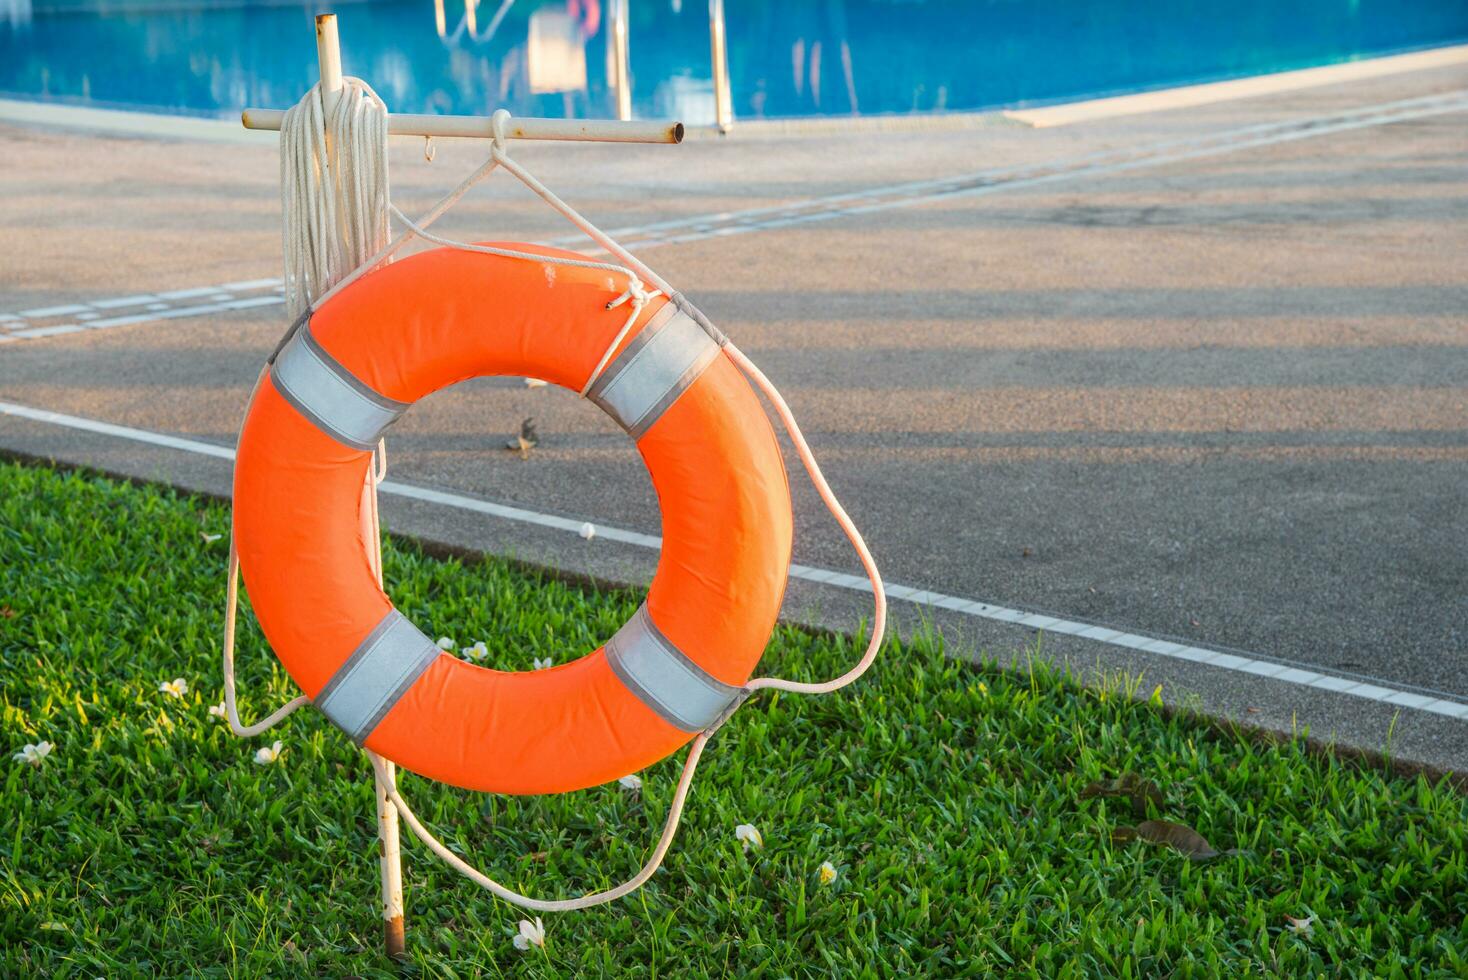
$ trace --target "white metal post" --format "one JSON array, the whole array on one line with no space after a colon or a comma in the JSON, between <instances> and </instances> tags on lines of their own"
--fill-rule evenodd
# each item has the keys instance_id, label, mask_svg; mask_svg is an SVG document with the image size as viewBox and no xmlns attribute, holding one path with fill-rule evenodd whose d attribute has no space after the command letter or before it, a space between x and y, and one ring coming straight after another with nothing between
<instances>
[{"instance_id":1,"label":"white metal post","mask_svg":"<svg viewBox=\"0 0 1468 980\"><path fill-rule=\"evenodd\" d=\"M388 798L388 789L395 777L394 767L390 763L384 767L386 782L374 772L377 819L380 853L381 901L386 952L391 957L401 956L405 951L405 931L402 889L400 837L397 811ZM335 15L323 14L316 17L315 22L323 115L329 117L344 88L338 28ZM382 575L374 457L365 479L360 510L363 535L373 570L381 585ZM328 161L335 157L338 148L328 147Z\"/></svg>"},{"instance_id":2,"label":"white metal post","mask_svg":"<svg viewBox=\"0 0 1468 980\"><path fill-rule=\"evenodd\" d=\"M394 958L402 957L405 953L405 931L398 812L386 793L395 780L395 765L383 759L387 780L377 778L374 771L376 806L380 846L379 858L385 949L388 956Z\"/></svg>"},{"instance_id":3,"label":"white metal post","mask_svg":"<svg viewBox=\"0 0 1468 980\"><path fill-rule=\"evenodd\" d=\"M716 125L721 133L728 133L733 125L732 98L728 68L724 5L723 0L709 0L711 58L716 114Z\"/></svg>"},{"instance_id":4,"label":"white metal post","mask_svg":"<svg viewBox=\"0 0 1468 980\"><path fill-rule=\"evenodd\" d=\"M631 119L631 96L629 64L628 13L628 0L612 0L611 37L613 72L617 114L618 120L627 121Z\"/></svg>"},{"instance_id":5,"label":"white metal post","mask_svg":"<svg viewBox=\"0 0 1468 980\"><path fill-rule=\"evenodd\" d=\"M395 765L384 758L382 769L387 778L380 778L374 766L375 798L380 851L379 862L385 949L389 957L402 957L405 952L405 927L398 811L388 798L388 788L395 784ZM360 508L363 538L366 543L370 567L380 587L383 583L380 522L378 513L377 482L380 460L374 452L364 484Z\"/></svg>"},{"instance_id":6,"label":"white metal post","mask_svg":"<svg viewBox=\"0 0 1468 980\"><path fill-rule=\"evenodd\" d=\"M328 115L343 87L340 48L337 22L335 15L329 14L317 15L315 22L316 37L324 115Z\"/></svg>"}]
</instances>

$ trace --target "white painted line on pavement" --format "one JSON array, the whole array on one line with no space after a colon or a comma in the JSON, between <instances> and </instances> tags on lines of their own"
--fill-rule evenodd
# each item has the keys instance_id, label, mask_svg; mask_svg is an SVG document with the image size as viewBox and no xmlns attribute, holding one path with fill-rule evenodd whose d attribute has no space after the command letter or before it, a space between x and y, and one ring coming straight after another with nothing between
<instances>
[{"instance_id":1,"label":"white painted line on pavement","mask_svg":"<svg viewBox=\"0 0 1468 980\"><path fill-rule=\"evenodd\" d=\"M196 287L174 290L157 294L159 298L164 300L196 298L213 294L220 291L219 287L208 286L204 287Z\"/></svg>"},{"instance_id":2,"label":"white painted line on pavement","mask_svg":"<svg viewBox=\"0 0 1468 980\"><path fill-rule=\"evenodd\" d=\"M579 534L586 520L580 518L569 519L467 497L458 494L384 480L379 486L380 491L387 494L470 511L504 519ZM656 550L661 548L661 538L593 522L596 530L596 537Z\"/></svg>"},{"instance_id":3,"label":"white painted line on pavement","mask_svg":"<svg viewBox=\"0 0 1468 980\"><path fill-rule=\"evenodd\" d=\"M21 311L16 315L23 318L42 318L75 314L88 311L89 307L82 305L72 304Z\"/></svg>"},{"instance_id":4,"label":"white painted line on pavement","mask_svg":"<svg viewBox=\"0 0 1468 980\"><path fill-rule=\"evenodd\" d=\"M264 296L233 300L223 305L231 309L244 309L262 306L284 304L285 298L281 295Z\"/></svg>"},{"instance_id":5,"label":"white painted line on pavement","mask_svg":"<svg viewBox=\"0 0 1468 980\"><path fill-rule=\"evenodd\" d=\"M142 305L156 301L157 297L150 294L135 294L133 295L93 301L90 305L97 309L110 309Z\"/></svg>"},{"instance_id":6,"label":"white painted line on pavement","mask_svg":"<svg viewBox=\"0 0 1468 980\"><path fill-rule=\"evenodd\" d=\"M925 607L944 609L979 618L1010 623L1242 673L1351 696L1451 718L1468 718L1468 703L1302 668L1117 630L1109 627L1024 611L894 583L886 583L888 597ZM234 450L216 444L0 401L0 414L229 461L234 460ZM381 493L579 535L584 519L562 517L390 480L380 484ZM793 563L789 571L793 578L870 594L870 584L865 577ZM595 522L598 538L659 551L662 538Z\"/></svg>"},{"instance_id":7,"label":"white painted line on pavement","mask_svg":"<svg viewBox=\"0 0 1468 980\"><path fill-rule=\"evenodd\" d=\"M35 308L12 314L0 314L0 330L8 330L7 338L37 338L75 332L85 327L98 329L284 303L280 279L257 279L216 286L194 287L153 294L138 294L102 299L84 303ZM78 323L46 324L35 322L66 316ZM236 293L257 293L268 290L265 294L237 298ZM211 300L208 304L182 302L204 298Z\"/></svg>"},{"instance_id":8,"label":"white painted line on pavement","mask_svg":"<svg viewBox=\"0 0 1468 980\"><path fill-rule=\"evenodd\" d=\"M284 285L280 278L264 278L223 284L217 287L220 291L233 293L238 292L245 292L263 289L278 288Z\"/></svg>"},{"instance_id":9,"label":"white painted line on pavement","mask_svg":"<svg viewBox=\"0 0 1468 980\"><path fill-rule=\"evenodd\" d=\"M168 435L116 424L29 407L7 402L0 402L0 413L30 420L114 437L125 440L180 450L185 452L233 461L235 453L231 449L196 440Z\"/></svg>"},{"instance_id":10,"label":"white painted line on pavement","mask_svg":"<svg viewBox=\"0 0 1468 980\"><path fill-rule=\"evenodd\" d=\"M10 339L33 338L40 338L59 335L81 331L86 328L76 324L62 324L43 327L39 327L13 331L9 335Z\"/></svg>"}]
</instances>

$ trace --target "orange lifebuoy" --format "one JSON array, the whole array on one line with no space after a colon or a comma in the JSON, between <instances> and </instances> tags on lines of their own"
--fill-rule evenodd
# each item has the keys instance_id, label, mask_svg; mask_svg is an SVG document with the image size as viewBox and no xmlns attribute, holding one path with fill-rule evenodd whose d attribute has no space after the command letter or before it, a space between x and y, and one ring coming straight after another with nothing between
<instances>
[{"instance_id":1,"label":"orange lifebuoy","mask_svg":"<svg viewBox=\"0 0 1468 980\"><path fill-rule=\"evenodd\" d=\"M655 299L646 305L586 394L633 436L652 478L662 513L663 549L645 604L603 647L570 663L537 672L503 672L478 667L444 652L396 611L374 577L359 515L371 449L384 429L424 395L467 378L493 374L536 377L580 392L625 323L625 313L607 306L622 289L607 271L438 248L400 261L363 277L313 311L280 347L248 410L236 457L233 530L247 589L264 632L290 676L330 719L365 747L423 776L471 789L510 793L560 792L604 783L666 757L733 707L768 641L783 597L791 554L791 501L778 441L752 388L723 350L723 336L681 300ZM518 244L501 247L578 259L573 253Z\"/></svg>"}]
</instances>

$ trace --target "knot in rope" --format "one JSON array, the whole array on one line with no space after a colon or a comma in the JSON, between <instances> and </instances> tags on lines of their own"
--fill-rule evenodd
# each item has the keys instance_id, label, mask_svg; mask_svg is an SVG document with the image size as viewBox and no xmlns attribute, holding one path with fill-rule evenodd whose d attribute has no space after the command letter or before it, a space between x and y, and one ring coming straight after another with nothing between
<instances>
[{"instance_id":1,"label":"knot in rope","mask_svg":"<svg viewBox=\"0 0 1468 980\"><path fill-rule=\"evenodd\" d=\"M627 287L621 294L606 304L606 309L611 310L616 308L631 300L634 311L640 311L643 306L654 297L662 294L661 290L655 289L650 292L646 290L645 284L634 274L629 274Z\"/></svg>"}]
</instances>

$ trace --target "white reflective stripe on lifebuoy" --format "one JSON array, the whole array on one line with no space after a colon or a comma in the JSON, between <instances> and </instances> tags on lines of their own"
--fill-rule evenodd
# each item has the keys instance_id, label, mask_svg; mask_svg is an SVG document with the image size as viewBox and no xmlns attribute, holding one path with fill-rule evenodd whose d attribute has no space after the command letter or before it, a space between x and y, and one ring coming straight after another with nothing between
<instances>
[{"instance_id":1,"label":"white reflective stripe on lifebuoy","mask_svg":"<svg viewBox=\"0 0 1468 980\"><path fill-rule=\"evenodd\" d=\"M360 745L366 739L403 695L442 652L431 640L395 609L390 611L340 667L313 701L329 720Z\"/></svg>"},{"instance_id":2,"label":"white reflective stripe on lifebuoy","mask_svg":"<svg viewBox=\"0 0 1468 980\"><path fill-rule=\"evenodd\" d=\"M653 622L645 604L606 644L606 655L613 672L631 692L669 723L686 732L702 731L709 727L741 693L742 689L722 682L707 673L663 635Z\"/></svg>"},{"instance_id":3,"label":"white reflective stripe on lifebuoy","mask_svg":"<svg viewBox=\"0 0 1468 980\"><path fill-rule=\"evenodd\" d=\"M353 448L369 450L375 447L384 430L399 418L409 406L380 394L359 380L327 353L311 336L309 318L283 346L271 366L271 380L284 399L318 428L334 439Z\"/></svg>"},{"instance_id":4,"label":"white reflective stripe on lifebuoy","mask_svg":"<svg viewBox=\"0 0 1468 980\"><path fill-rule=\"evenodd\" d=\"M603 409L634 439L639 439L695 380L720 352L720 345L702 326L672 303L667 303L606 369L587 392L587 398Z\"/></svg>"}]
</instances>

